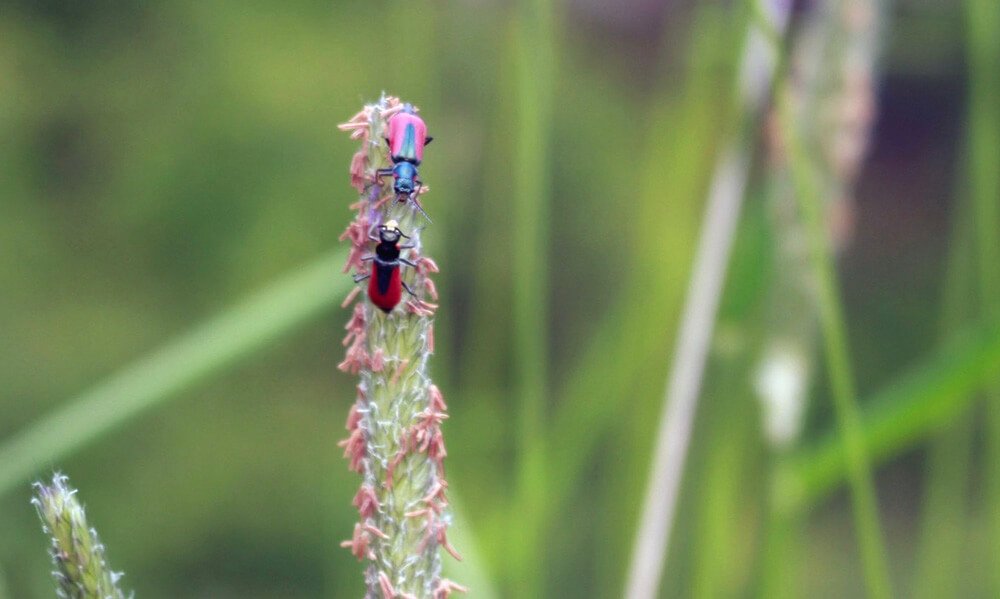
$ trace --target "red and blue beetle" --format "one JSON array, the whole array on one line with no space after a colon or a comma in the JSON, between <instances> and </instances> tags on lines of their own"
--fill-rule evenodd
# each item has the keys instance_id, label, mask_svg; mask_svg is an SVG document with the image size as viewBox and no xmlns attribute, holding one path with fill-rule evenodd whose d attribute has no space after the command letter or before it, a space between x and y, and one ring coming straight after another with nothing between
<instances>
[{"instance_id":1,"label":"red and blue beetle","mask_svg":"<svg viewBox=\"0 0 1000 599\"><path fill-rule=\"evenodd\" d=\"M394 179L393 188L400 202L412 198L417 208L424 212L413 196L420 188L422 182L419 178L418 167L422 161L424 147L432 141L433 137L427 136L427 126L417 114L411 104L405 104L401 111L392 116L389 120L386 140L389 147L389 154L393 164L392 168L377 169L376 180L380 180L382 176L392 175Z\"/></svg>"},{"instance_id":2,"label":"red and blue beetle","mask_svg":"<svg viewBox=\"0 0 1000 599\"><path fill-rule=\"evenodd\" d=\"M414 244L399 245L400 238L409 238L399 229L397 221L391 220L378 227L378 237L369 233L369 239L377 243L374 255L363 257L361 261L372 261L373 265L369 274L354 276L355 283L369 279L368 295L372 303L386 313L391 312L401 299L403 290L415 297L416 295L401 278L400 267L402 263L415 268L416 264L400 256L400 250L414 248Z\"/></svg>"}]
</instances>

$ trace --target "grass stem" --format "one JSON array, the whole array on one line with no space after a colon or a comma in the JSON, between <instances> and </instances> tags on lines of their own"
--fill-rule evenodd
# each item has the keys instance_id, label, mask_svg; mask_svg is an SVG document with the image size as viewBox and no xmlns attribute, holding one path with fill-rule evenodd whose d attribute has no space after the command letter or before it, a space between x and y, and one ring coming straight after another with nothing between
<instances>
[{"instance_id":1,"label":"grass stem","mask_svg":"<svg viewBox=\"0 0 1000 599\"><path fill-rule=\"evenodd\" d=\"M556 66L554 8L551 0L519 0L515 17L514 51L518 110L517 114L513 185L513 307L514 385L517 395L517 495L524 500L515 502L519 511L511 516L520 524L510 527L515 596L527 598L545 596L541 512L546 501L545 442L548 353L548 279L547 246L551 184L551 137Z\"/></svg>"},{"instance_id":2,"label":"grass stem","mask_svg":"<svg viewBox=\"0 0 1000 599\"><path fill-rule=\"evenodd\" d=\"M970 414L962 414L931 439L928 451L920 536L917 558L917 574L911 590L914 596L928 598L961 595L960 561L967 530L974 427ZM968 325L975 306L975 265L972 213L969 203L962 200L952 207L953 221L944 286L941 325L942 339L958 327Z\"/></svg>"},{"instance_id":3,"label":"grass stem","mask_svg":"<svg viewBox=\"0 0 1000 599\"><path fill-rule=\"evenodd\" d=\"M824 352L838 428L845 446L854 515L868 595L875 599L891 597L891 584L887 566L870 461L866 450L847 340L847 328L840 301L831 241L824 225L821 193L810 157L806 154L793 121L787 94L779 93L779 118L787 147L793 184L810 245L810 259L816 280L819 317L824 345Z\"/></svg>"},{"instance_id":4,"label":"grass stem","mask_svg":"<svg viewBox=\"0 0 1000 599\"><path fill-rule=\"evenodd\" d=\"M866 401L861 417L861 432L871 460L875 463L887 460L916 445L929 435L939 431L968 410L977 392L1000 372L1000 327L976 325L956 332L929 355L885 388ZM776 482L794 505L805 505L818 501L836 487L848 473L848 459L842 430L837 431L796 452L781 469L782 473Z\"/></svg>"},{"instance_id":5,"label":"grass stem","mask_svg":"<svg viewBox=\"0 0 1000 599\"><path fill-rule=\"evenodd\" d=\"M996 103L1000 93L1000 38L996 35L1000 27L1000 5L994 0L968 0L965 5L969 75L968 133L970 157L969 179L976 225L975 233L979 271L978 275L982 314L989 321L1000 319L1000 201L1000 164L996 161L1000 152L1000 109ZM994 380L988 389L986 466L985 481L990 537L989 555L1000 555L1000 381ZM995 596L1000 592L1000 570L994 568L988 587Z\"/></svg>"},{"instance_id":6,"label":"grass stem","mask_svg":"<svg viewBox=\"0 0 1000 599\"><path fill-rule=\"evenodd\" d=\"M752 120L764 99L777 61L775 47L767 38L774 30L783 32L789 14L778 11L768 15L770 28L766 34L757 23L751 24L743 60L737 101L740 111L740 129L722 151L709 191L703 227L696 253L692 277L689 283L664 401L647 489L626 583L625 596L631 599L645 599L657 596L664 562L668 555L669 543L706 360L746 186L749 168L750 128L742 125Z\"/></svg>"}]
</instances>

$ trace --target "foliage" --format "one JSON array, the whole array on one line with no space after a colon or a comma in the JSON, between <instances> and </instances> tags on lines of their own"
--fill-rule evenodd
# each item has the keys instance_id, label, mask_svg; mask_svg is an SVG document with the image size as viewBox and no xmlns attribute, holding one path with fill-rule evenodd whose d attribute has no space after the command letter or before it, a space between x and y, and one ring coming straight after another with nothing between
<instances>
[{"instance_id":1,"label":"foliage","mask_svg":"<svg viewBox=\"0 0 1000 599\"><path fill-rule=\"evenodd\" d=\"M334 128L384 88L419 103L436 139L420 173L434 186L425 203L438 233L428 239L442 269L434 378L449 394L449 478L460 508L448 535L466 559L448 573L480 597L526 579L544 581L535 596L620 596L706 192L721 147L733 130L733 85L742 37L755 13L726 3L641 3L613 18L591 2L554 4L550 34L518 29L527 3L166 2L148 4L11 1L0 20L0 164L0 382L0 565L10 597L50 597L48 566L25 508L28 480L57 464L87 489L89 511L140 597L358 596L357 564L333 542L352 526L355 477L343 468L331 429L355 398L352 380L333 371L340 358L341 255L326 254L350 216L347 165L355 149ZM993 483L989 455L966 439L998 430L979 394L1000 370L1000 335L988 319L996 238L995 159L998 55L982 28L993 21L992 2L901 2L887 10L874 145L856 187L852 242L839 253L839 288L860 408L861 437L873 468L894 588L906 594L919 580L945 580L932 564L954 564L960 595L992 595ZM709 358L673 539L662 588L672 596L747 593L776 560L796 595L858 596L864 588L843 485L847 465L818 353L801 440L778 460L765 438L752 383L772 313L774 220L767 217L766 159L755 163ZM531 38L551 34L551 76L533 77ZM545 172L525 175L533 160L522 128L541 122ZM789 507L788 538L768 539L772 501ZM943 300L957 285L968 308L941 331ZM512 525L524 513L540 524L535 543L518 544ZM544 373L522 381L526 355L543 356ZM929 533L942 515L959 542ZM531 385L532 404L511 402L511 390ZM949 226L969 197L970 226ZM530 102L548 94L552 111L532 113ZM936 447L924 479L923 447ZM532 437L538 456L517 454ZM536 273L532 254L549 264ZM546 310L528 314L534 297Z\"/></svg>"}]
</instances>

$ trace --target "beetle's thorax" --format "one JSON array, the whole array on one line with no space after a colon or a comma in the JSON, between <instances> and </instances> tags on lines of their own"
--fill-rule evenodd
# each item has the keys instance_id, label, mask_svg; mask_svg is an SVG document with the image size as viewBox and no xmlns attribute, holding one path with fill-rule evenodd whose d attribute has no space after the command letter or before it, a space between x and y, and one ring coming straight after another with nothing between
<instances>
[{"instance_id":1,"label":"beetle's thorax","mask_svg":"<svg viewBox=\"0 0 1000 599\"><path fill-rule=\"evenodd\" d=\"M382 241L376 247L376 254L379 259L385 262L398 261L400 254L400 250L396 242Z\"/></svg>"}]
</instances>

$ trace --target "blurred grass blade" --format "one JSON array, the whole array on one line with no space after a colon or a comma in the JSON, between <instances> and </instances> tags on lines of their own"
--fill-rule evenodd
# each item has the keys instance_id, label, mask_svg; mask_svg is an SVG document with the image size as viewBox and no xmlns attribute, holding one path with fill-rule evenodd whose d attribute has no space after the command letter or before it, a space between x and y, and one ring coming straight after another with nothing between
<instances>
[{"instance_id":1,"label":"blurred grass blade","mask_svg":"<svg viewBox=\"0 0 1000 599\"><path fill-rule=\"evenodd\" d=\"M870 457L865 446L843 307L839 296L840 288L833 256L832 242L824 221L822 195L814 158L805 147L799 124L795 122L787 90L781 89L777 94L779 119L788 154L791 177L801 217L807 231L811 267L815 277L817 304L822 335L824 354L836 421L845 447L850 485L854 520L864 571L866 587L870 597L888 599L892 593L883 534L881 528Z\"/></svg>"},{"instance_id":2,"label":"blurred grass blade","mask_svg":"<svg viewBox=\"0 0 1000 599\"><path fill-rule=\"evenodd\" d=\"M704 210L701 202L690 200L701 196L713 169L715 158L708 149L716 147L721 125L718 74L733 59L727 22L710 4L699 8L689 49L691 75L683 87L687 95L678 101L671 98L666 87L651 103L649 133L637 154L643 175L634 222L636 247L628 257L625 288L597 328L559 392L559 408L554 417L549 435L550 461L560 469L549 473L549 499L545 505L547 523L564 509L601 441L620 426L622 402L634 385L662 361L672 338L685 287L676 283L688 275L696 241L693 237ZM659 297L657 310L650 310L640 297ZM609 354L627 356L612 368L607 367ZM689 147L708 148L704 151L691 152ZM665 189L662 183L665 179L671 182ZM656 396L656 407L663 404Z\"/></svg>"},{"instance_id":3,"label":"blurred grass blade","mask_svg":"<svg viewBox=\"0 0 1000 599\"><path fill-rule=\"evenodd\" d=\"M749 160L738 140L733 146L726 148L706 211L705 230L699 246L694 275L690 284L673 362L641 519L638 530L625 595L631 598L652 598L658 592L663 563L668 554L669 541L704 368L733 239L740 212Z\"/></svg>"},{"instance_id":4,"label":"blurred grass blade","mask_svg":"<svg viewBox=\"0 0 1000 599\"><path fill-rule=\"evenodd\" d=\"M702 412L696 427L691 452L692 456L684 490L696 505L690 512L691 517L677 522L677 539L686 539L685 553L693 554L690 597L697 599L745 596L754 563L746 558L747 551L755 542L745 527L750 512L746 498L754 493L759 470L760 444L756 405L746 400L749 364L746 354L716 352L714 346L707 371L719 375L706 377L703 385ZM718 329L722 330L731 322L724 306L719 310ZM680 556L669 564L669 572L685 567ZM735 273L740 246L738 239L730 271ZM694 530L686 535L682 531L686 525ZM731 274L726 288L730 290L733 279Z\"/></svg>"},{"instance_id":5,"label":"blurred grass blade","mask_svg":"<svg viewBox=\"0 0 1000 599\"><path fill-rule=\"evenodd\" d=\"M778 241L785 251L796 251L800 268L798 289L804 291L803 306L812 313L802 328L810 330L819 322L835 423L842 434L847 456L853 519L868 597L891 597L891 583L870 458L864 447L848 332L835 261L835 247L841 247L849 237L846 227L838 227L836 214L850 211L857 175L867 153L877 102L874 86L878 76L876 67L883 27L879 0L850 0L845 2L816 4L804 12L787 58L787 68L775 99L781 139L772 148L785 184L790 183L792 201L783 209L800 233L794 241ZM784 498L771 496L772 524L803 522L796 513L782 513ZM794 328L789 338L798 339L800 358L809 362L810 333L803 337ZM790 554L785 561L772 553L767 563L771 567L796 558ZM763 580L771 586L782 572L767 572ZM780 550L786 539L777 538L773 549ZM781 538L786 533L772 528Z\"/></svg>"},{"instance_id":6,"label":"blurred grass blade","mask_svg":"<svg viewBox=\"0 0 1000 599\"><path fill-rule=\"evenodd\" d=\"M147 355L97 386L70 400L64 406L0 444L0 497L39 471L51 468L53 462L67 455L146 410L176 395L210 375L230 367L338 303L351 286L349 277L337 276L346 257L346 252L338 250L325 255L288 276L256 293L236 306Z\"/></svg>"},{"instance_id":7,"label":"blurred grass blade","mask_svg":"<svg viewBox=\"0 0 1000 599\"><path fill-rule=\"evenodd\" d=\"M860 420L864 443L873 463L884 461L913 446L928 435L945 427L968 408L974 399L974 393L1000 372L1000 326L972 328L956 335L925 361L866 403ZM846 474L846 456L840 434L835 433L804 449L790 460L777 482L781 495L793 498L798 505L816 501L837 486Z\"/></svg>"},{"instance_id":8,"label":"blurred grass blade","mask_svg":"<svg viewBox=\"0 0 1000 599\"><path fill-rule=\"evenodd\" d=\"M657 596L663 564L668 555L669 542L704 369L740 212L750 165L751 124L765 99L777 62L777 52L766 36L774 31L782 35L789 11L777 9L767 15L767 33L763 33L756 23L751 25L740 74L741 80L737 93L741 128L723 150L716 168L708 195L702 235L698 245L693 273L689 285L669 378L644 505L632 555L626 587L626 596L635 599Z\"/></svg>"},{"instance_id":9,"label":"blurred grass blade","mask_svg":"<svg viewBox=\"0 0 1000 599\"><path fill-rule=\"evenodd\" d=\"M0 445L0 497L31 477L34 473L51 467L52 462L69 454L146 410L174 397L212 375L221 373L339 303L352 285L349 276L338 276L347 252L339 249L324 255L282 279L252 295L241 303L137 361L102 383L68 402L61 408ZM475 550L477 544L468 522L455 526L451 531L454 541L461 544L466 561L454 568L478 595L489 599L497 596ZM460 499L451 491L451 507L457 521L463 521Z\"/></svg>"},{"instance_id":10,"label":"blurred grass blade","mask_svg":"<svg viewBox=\"0 0 1000 599\"><path fill-rule=\"evenodd\" d=\"M968 0L965 4L965 19L967 30L967 47L969 71L969 175L975 224L980 297L983 317L995 323L1000 317L1000 193L1000 107L997 103L1000 92L1000 4L995 0ZM984 481L989 531L988 554L996 556L1000 549L1000 381L994 380L988 386L987 429L984 465ZM987 587L994 597L1000 594L1000 569L992 568Z\"/></svg>"},{"instance_id":11,"label":"blurred grass blade","mask_svg":"<svg viewBox=\"0 0 1000 599\"><path fill-rule=\"evenodd\" d=\"M450 503L448 509L451 514L452 522L447 529L450 542L461 551L462 561L452 560L444 560L443 569L450 579L459 581L469 589L469 595L481 599L498 599L500 596L486 568L480 545L472 532L472 528L456 491L449 489Z\"/></svg>"},{"instance_id":12,"label":"blurred grass blade","mask_svg":"<svg viewBox=\"0 0 1000 599\"><path fill-rule=\"evenodd\" d=\"M971 414L962 414L944 427L942 432L931 440L927 457L916 566L917 573L910 592L916 597L928 599L962 593L959 578L954 575L960 570L969 521L970 478L973 454L974 424ZM955 205L943 293L941 338L946 339L950 332L969 324L975 306L976 288L972 206L966 201L964 184L957 194L962 200Z\"/></svg>"},{"instance_id":13,"label":"blurred grass blade","mask_svg":"<svg viewBox=\"0 0 1000 599\"><path fill-rule=\"evenodd\" d=\"M928 451L922 509L922 517L917 558L917 574L910 590L913 597L928 599L951 596L961 596L969 590L963 577L955 574L963 571L963 560L969 528L970 481L975 433L971 412L959 416L936 437Z\"/></svg>"},{"instance_id":14,"label":"blurred grass blade","mask_svg":"<svg viewBox=\"0 0 1000 599\"><path fill-rule=\"evenodd\" d=\"M515 15L513 46L518 100L512 206L513 218L513 348L514 390L517 395L517 498L517 512L510 516L519 525L508 528L512 535L509 549L513 564L512 578L516 595L524 598L545 596L544 535L541 515L546 499L545 436L548 360L549 302L547 248L551 178L551 138L556 56L554 10L551 0L520 0Z\"/></svg>"}]
</instances>

